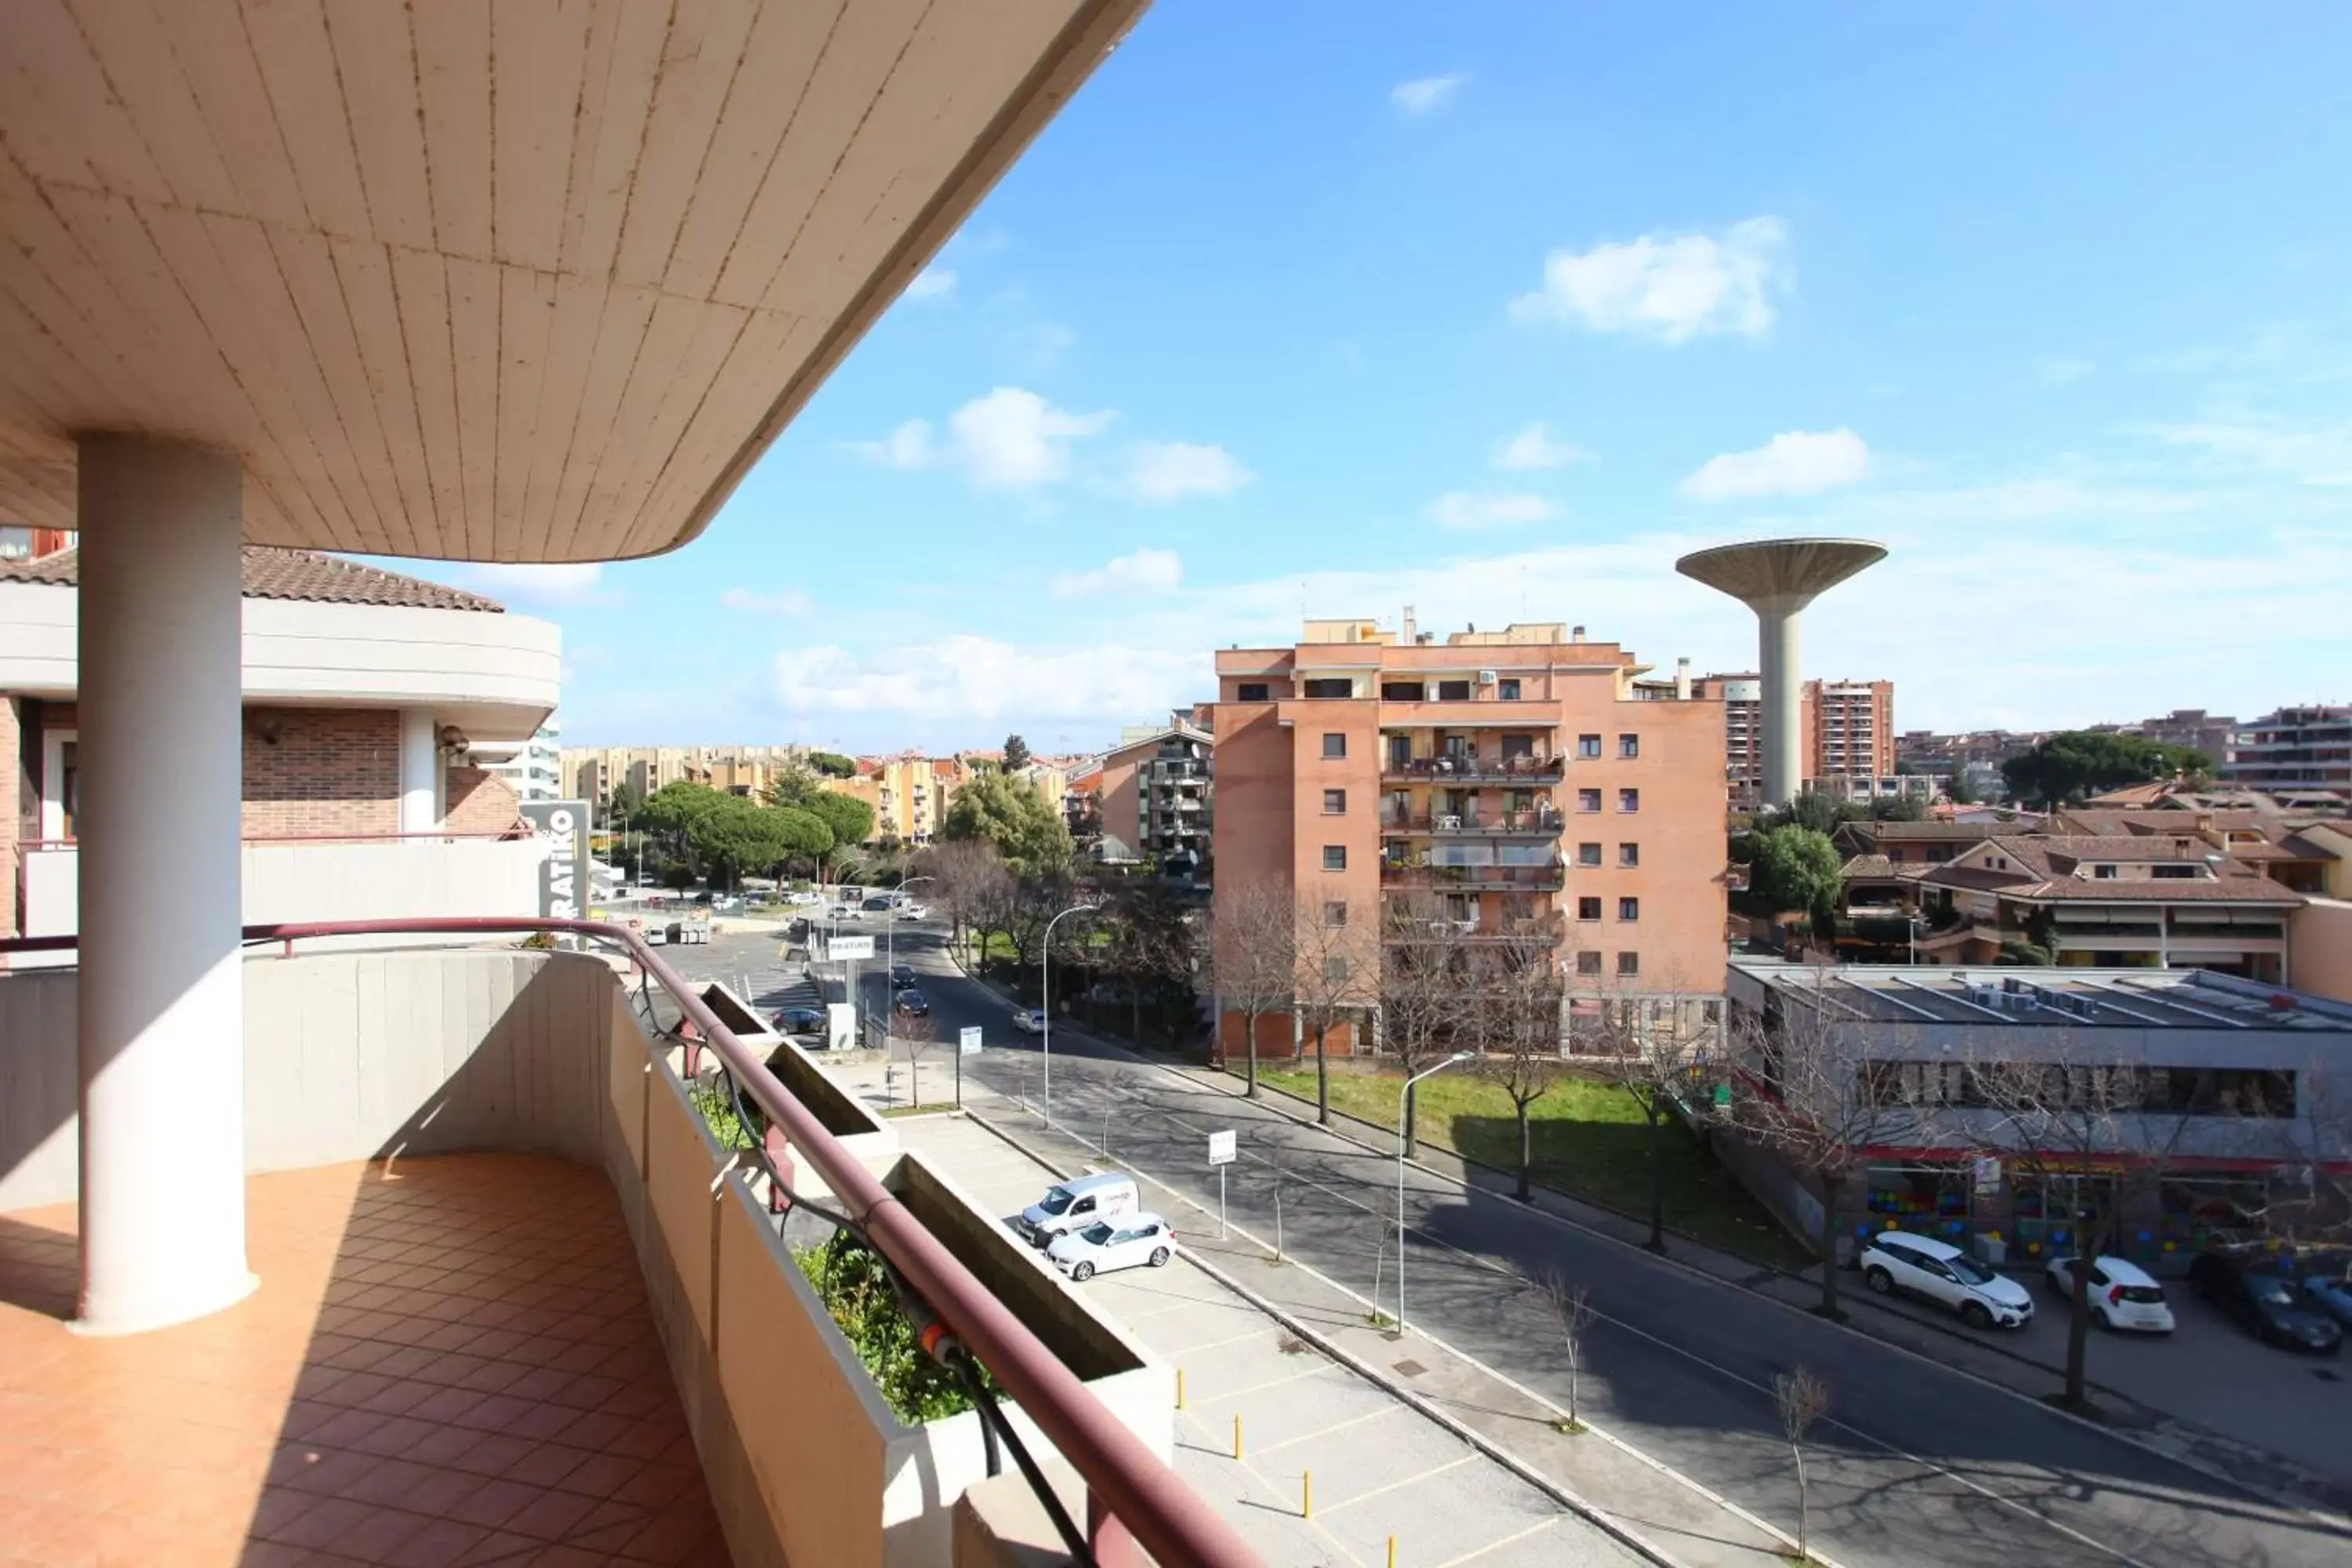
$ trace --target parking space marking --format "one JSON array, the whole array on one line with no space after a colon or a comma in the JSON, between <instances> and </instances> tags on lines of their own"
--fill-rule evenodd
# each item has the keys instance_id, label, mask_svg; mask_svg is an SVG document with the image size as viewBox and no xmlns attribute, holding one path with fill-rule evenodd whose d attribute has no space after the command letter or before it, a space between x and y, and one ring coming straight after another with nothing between
<instances>
[{"instance_id":1,"label":"parking space marking","mask_svg":"<svg viewBox=\"0 0 2352 1568\"><path fill-rule=\"evenodd\" d=\"M1293 1445L1315 1440L1359 1425L1401 1412L1411 1414L1408 1406L1391 1401L1381 1407L1316 1430L1261 1447L1260 1453L1272 1453Z\"/></svg>"},{"instance_id":2,"label":"parking space marking","mask_svg":"<svg viewBox=\"0 0 2352 1568\"><path fill-rule=\"evenodd\" d=\"M1201 1402L1204 1405L1212 1405L1260 1393L1321 1374L1327 1371L1338 1371L1328 1363L1321 1363L1300 1372L1236 1390L1211 1394Z\"/></svg>"},{"instance_id":3,"label":"parking space marking","mask_svg":"<svg viewBox=\"0 0 2352 1568\"><path fill-rule=\"evenodd\" d=\"M1333 1512L1442 1475L1484 1458L1475 1450L1465 1450L1460 1457L1444 1465L1413 1474L1323 1506L1318 1511Z\"/></svg>"},{"instance_id":4,"label":"parking space marking","mask_svg":"<svg viewBox=\"0 0 2352 1568\"><path fill-rule=\"evenodd\" d=\"M1450 1560L1439 1568L1458 1568L1462 1564L1471 1563L1497 1551L1555 1527L1567 1516L1556 1515L1479 1548L1466 1554Z\"/></svg>"},{"instance_id":5,"label":"parking space marking","mask_svg":"<svg viewBox=\"0 0 2352 1568\"><path fill-rule=\"evenodd\" d=\"M1251 1331L1185 1348L1180 1352L1163 1352L1162 1354L1179 1354L1191 1357L1283 1331L1278 1325L1270 1325Z\"/></svg>"}]
</instances>

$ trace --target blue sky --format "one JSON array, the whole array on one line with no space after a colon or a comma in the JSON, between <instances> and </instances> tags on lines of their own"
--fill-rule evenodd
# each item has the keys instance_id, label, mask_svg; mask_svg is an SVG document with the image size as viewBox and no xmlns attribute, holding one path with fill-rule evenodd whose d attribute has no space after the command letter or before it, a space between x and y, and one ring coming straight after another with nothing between
<instances>
[{"instance_id":1,"label":"blue sky","mask_svg":"<svg viewBox=\"0 0 2352 1568\"><path fill-rule=\"evenodd\" d=\"M1891 546L1889 561L1819 603L1807 619L1808 674L1895 679L1899 727L2053 726L2198 706L2250 716L2286 701L2352 699L2352 210L2338 195L2352 153L2342 85L2352 60L2352 7L2273 5L1349 5L1162 0L814 401L699 541L665 558L577 571L433 567L562 622L568 647L565 738L573 744L803 740L858 748L991 744L1017 729L1040 751L1085 750L1212 688L1211 648L1292 638L1299 615L1418 616L1424 630L1526 618L1577 622L1664 667L1747 668L1753 619L1671 569L1688 548L1790 531L1864 534Z\"/></svg>"}]
</instances>

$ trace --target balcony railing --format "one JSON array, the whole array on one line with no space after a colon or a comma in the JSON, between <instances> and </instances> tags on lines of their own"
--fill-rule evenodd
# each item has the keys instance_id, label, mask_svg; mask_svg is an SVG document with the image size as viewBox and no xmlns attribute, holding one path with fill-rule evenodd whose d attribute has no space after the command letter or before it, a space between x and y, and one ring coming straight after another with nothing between
<instances>
[{"instance_id":1,"label":"balcony railing","mask_svg":"<svg viewBox=\"0 0 2352 1568\"><path fill-rule=\"evenodd\" d=\"M1556 915L1505 920L1497 926L1483 926L1475 920L1456 921L1438 919L1427 922L1394 923L1384 932L1384 941L1391 945L1528 942L1556 945L1565 937L1566 924L1563 916Z\"/></svg>"},{"instance_id":2,"label":"balcony railing","mask_svg":"<svg viewBox=\"0 0 2352 1568\"><path fill-rule=\"evenodd\" d=\"M1565 759L1560 755L1501 757L1473 755L1410 758L1387 757L1382 763L1382 776L1387 780L1513 784L1558 783L1563 775Z\"/></svg>"},{"instance_id":3,"label":"balcony railing","mask_svg":"<svg viewBox=\"0 0 2352 1568\"><path fill-rule=\"evenodd\" d=\"M1564 869L1559 866L1402 866L1384 864L1381 868L1381 884L1384 889L1423 889L1456 890L1559 891L1564 885Z\"/></svg>"},{"instance_id":4,"label":"balcony railing","mask_svg":"<svg viewBox=\"0 0 2352 1568\"><path fill-rule=\"evenodd\" d=\"M687 1045L684 1078L693 1079L699 1051L714 1053L737 1094L765 1114L764 1140L739 1156L775 1197L793 1202L797 1185L829 1189L829 1203L861 1242L885 1260L908 1298L936 1320L938 1331L925 1345L947 1365L966 1353L988 1373L1085 1480L1089 1500L1085 1521L1055 1520L1075 1556L1089 1546L1097 1562L1129 1562L1129 1536L1162 1564L1251 1565L1261 1561L1080 1379L826 1124L817 1110L784 1086L763 1058L723 1022L709 1003L633 931L606 922L526 918L442 918L247 925L242 934L248 946L352 939L416 937L468 940L533 933L572 936L622 952L679 1011ZM631 1141L632 1158L655 1159L659 1131L647 1120L620 1119L611 1131ZM67 952L79 945L75 936L0 939L0 954ZM678 1288L690 1300L720 1272L708 1249L699 1255L702 1285L689 1268ZM1025 1474L1031 1462L1011 1425L991 1420ZM680 1226L676 1234L717 1245L707 1221ZM614 1067L609 1075L644 1095L646 1079Z\"/></svg>"},{"instance_id":5,"label":"balcony railing","mask_svg":"<svg viewBox=\"0 0 2352 1568\"><path fill-rule=\"evenodd\" d=\"M1458 813L1433 812L1386 812L1381 816L1381 832L1392 836L1526 836L1558 837L1566 818L1559 812L1538 809L1482 812L1475 809Z\"/></svg>"}]
</instances>

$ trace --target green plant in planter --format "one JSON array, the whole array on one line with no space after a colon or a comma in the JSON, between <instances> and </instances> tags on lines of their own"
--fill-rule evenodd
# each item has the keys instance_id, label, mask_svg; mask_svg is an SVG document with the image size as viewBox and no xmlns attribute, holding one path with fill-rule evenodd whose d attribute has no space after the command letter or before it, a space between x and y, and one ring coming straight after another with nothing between
<instances>
[{"instance_id":1,"label":"green plant in planter","mask_svg":"<svg viewBox=\"0 0 2352 1568\"><path fill-rule=\"evenodd\" d=\"M751 1150L757 1141L754 1133L738 1115L732 1097L722 1082L688 1085L688 1100L706 1122L721 1148L730 1151ZM755 1121L760 1114L756 1108L749 1108Z\"/></svg>"},{"instance_id":2,"label":"green plant in planter","mask_svg":"<svg viewBox=\"0 0 2352 1568\"><path fill-rule=\"evenodd\" d=\"M881 1258L845 1233L837 1233L821 1246L795 1248L794 1258L896 1415L911 1426L949 1417L971 1408L971 1400L960 1378L929 1357L918 1343L915 1326L900 1303Z\"/></svg>"}]
</instances>

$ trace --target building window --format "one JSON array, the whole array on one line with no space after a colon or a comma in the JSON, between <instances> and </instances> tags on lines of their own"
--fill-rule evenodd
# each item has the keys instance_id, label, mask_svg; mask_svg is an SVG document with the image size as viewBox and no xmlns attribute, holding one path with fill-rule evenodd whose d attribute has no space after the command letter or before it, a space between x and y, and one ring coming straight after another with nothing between
<instances>
[{"instance_id":1,"label":"building window","mask_svg":"<svg viewBox=\"0 0 2352 1568\"><path fill-rule=\"evenodd\" d=\"M1631 897L1621 897L1618 901L1618 921L1626 922L1638 921L1640 917L1638 898Z\"/></svg>"},{"instance_id":2,"label":"building window","mask_svg":"<svg viewBox=\"0 0 2352 1568\"><path fill-rule=\"evenodd\" d=\"M1534 737L1529 734L1516 734L1507 733L1500 737L1499 755L1507 761L1516 759L1532 759L1534 755Z\"/></svg>"},{"instance_id":3,"label":"building window","mask_svg":"<svg viewBox=\"0 0 2352 1568\"><path fill-rule=\"evenodd\" d=\"M1601 811L1601 791L1597 788L1580 788L1578 792L1578 807L1580 812L1596 813Z\"/></svg>"},{"instance_id":4,"label":"building window","mask_svg":"<svg viewBox=\"0 0 2352 1568\"><path fill-rule=\"evenodd\" d=\"M1344 871L1347 868L1347 851L1345 846L1324 846L1322 853L1323 868L1327 871Z\"/></svg>"},{"instance_id":5,"label":"building window","mask_svg":"<svg viewBox=\"0 0 2352 1568\"><path fill-rule=\"evenodd\" d=\"M1637 868L1640 862L1639 844L1631 842L1621 842L1619 846L1618 866L1622 868Z\"/></svg>"},{"instance_id":6,"label":"building window","mask_svg":"<svg viewBox=\"0 0 2352 1568\"><path fill-rule=\"evenodd\" d=\"M1323 811L1325 815L1341 816L1346 814L1346 791L1342 789L1325 789L1323 793Z\"/></svg>"},{"instance_id":7,"label":"building window","mask_svg":"<svg viewBox=\"0 0 2352 1568\"><path fill-rule=\"evenodd\" d=\"M1347 755L1347 738L1344 733L1327 732L1322 735L1322 756L1327 759L1344 759Z\"/></svg>"},{"instance_id":8,"label":"building window","mask_svg":"<svg viewBox=\"0 0 2352 1568\"><path fill-rule=\"evenodd\" d=\"M1337 700L1351 698L1353 694L1352 683L1348 678L1333 679L1311 679L1304 681L1304 695L1309 699Z\"/></svg>"},{"instance_id":9,"label":"building window","mask_svg":"<svg viewBox=\"0 0 2352 1568\"><path fill-rule=\"evenodd\" d=\"M1581 921L1599 921L1602 917L1602 900L1598 897L1580 897L1578 900L1578 919Z\"/></svg>"},{"instance_id":10,"label":"building window","mask_svg":"<svg viewBox=\"0 0 2352 1568\"><path fill-rule=\"evenodd\" d=\"M1323 966L1324 978L1328 985L1338 985L1346 984L1350 976L1349 960L1343 956L1331 956L1325 959Z\"/></svg>"},{"instance_id":11,"label":"building window","mask_svg":"<svg viewBox=\"0 0 2352 1568\"><path fill-rule=\"evenodd\" d=\"M1242 682L1236 686L1236 700L1243 702L1263 702L1268 700L1269 688L1266 682Z\"/></svg>"},{"instance_id":12,"label":"building window","mask_svg":"<svg viewBox=\"0 0 2352 1568\"><path fill-rule=\"evenodd\" d=\"M1583 867L1599 868L1602 863L1602 846L1596 841L1579 844L1577 863Z\"/></svg>"},{"instance_id":13,"label":"building window","mask_svg":"<svg viewBox=\"0 0 2352 1568\"><path fill-rule=\"evenodd\" d=\"M1340 928L1347 926L1349 905L1344 901L1327 901L1324 906L1324 925L1330 928Z\"/></svg>"},{"instance_id":14,"label":"building window","mask_svg":"<svg viewBox=\"0 0 2352 1568\"><path fill-rule=\"evenodd\" d=\"M1444 701L1466 701L1471 700L1471 683L1465 679L1438 681L1438 699Z\"/></svg>"},{"instance_id":15,"label":"building window","mask_svg":"<svg viewBox=\"0 0 2352 1568\"><path fill-rule=\"evenodd\" d=\"M1621 788L1618 792L1618 808L1621 813L1637 813L1640 808L1639 790L1635 788Z\"/></svg>"},{"instance_id":16,"label":"building window","mask_svg":"<svg viewBox=\"0 0 2352 1568\"><path fill-rule=\"evenodd\" d=\"M1619 755L1621 759L1637 759L1640 754L1639 738L1637 734L1622 733L1619 737Z\"/></svg>"},{"instance_id":17,"label":"building window","mask_svg":"<svg viewBox=\"0 0 2352 1568\"><path fill-rule=\"evenodd\" d=\"M1578 742L1578 756L1587 759L1599 759L1601 755L1601 736L1595 734L1580 734Z\"/></svg>"},{"instance_id":18,"label":"building window","mask_svg":"<svg viewBox=\"0 0 2352 1568\"><path fill-rule=\"evenodd\" d=\"M2197 868L2189 865L2157 865L2152 868L2152 876L2158 879L2191 879L2197 876Z\"/></svg>"},{"instance_id":19,"label":"building window","mask_svg":"<svg viewBox=\"0 0 2352 1568\"><path fill-rule=\"evenodd\" d=\"M1421 701L1425 700L1425 688L1423 682L1392 681L1382 683L1381 689L1381 700L1391 701Z\"/></svg>"},{"instance_id":20,"label":"building window","mask_svg":"<svg viewBox=\"0 0 2352 1568\"><path fill-rule=\"evenodd\" d=\"M1601 973L1601 954L1596 951L1580 951L1576 955L1576 971L1580 975L1598 977Z\"/></svg>"},{"instance_id":21,"label":"building window","mask_svg":"<svg viewBox=\"0 0 2352 1568\"><path fill-rule=\"evenodd\" d=\"M1637 976L1641 971L1638 952L1622 952L1617 954L1616 972L1620 977Z\"/></svg>"},{"instance_id":22,"label":"building window","mask_svg":"<svg viewBox=\"0 0 2352 1568\"><path fill-rule=\"evenodd\" d=\"M2094 867L2094 877L2102 879L2114 879L2116 876L2116 868L2112 865L2102 864Z\"/></svg>"},{"instance_id":23,"label":"building window","mask_svg":"<svg viewBox=\"0 0 2352 1568\"><path fill-rule=\"evenodd\" d=\"M1521 700L1521 681L1517 678L1506 678L1499 679L1497 686L1497 700L1517 701Z\"/></svg>"}]
</instances>

